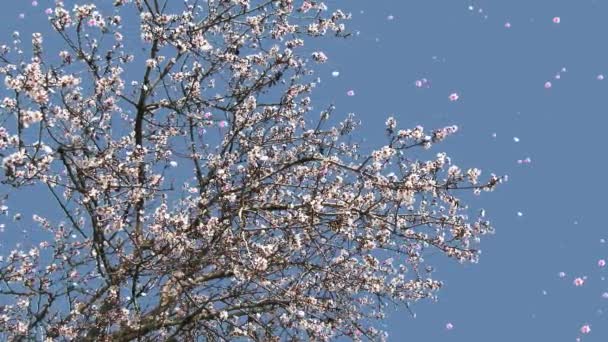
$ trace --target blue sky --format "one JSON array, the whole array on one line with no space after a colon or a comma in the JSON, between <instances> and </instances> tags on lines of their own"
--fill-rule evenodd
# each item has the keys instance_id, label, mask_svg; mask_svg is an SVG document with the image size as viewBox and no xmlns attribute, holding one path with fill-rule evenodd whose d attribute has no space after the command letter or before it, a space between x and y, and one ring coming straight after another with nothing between
<instances>
[{"instance_id":1,"label":"blue sky","mask_svg":"<svg viewBox=\"0 0 608 342\"><path fill-rule=\"evenodd\" d=\"M331 46L329 56L342 71L340 77L327 85L341 110L359 113L370 141L380 140L383 117L393 113L403 126L420 124L429 127L457 124L461 129L457 136L436 147L433 151L447 151L461 166L481 166L486 173L509 174L510 181L495 192L472 200L470 206L486 208L498 232L482 243L483 254L479 265L440 264L437 274L446 284L437 304L419 303L414 308L418 318L412 319L408 312L395 312L386 325L394 341L575 341L582 325L589 323L593 332L583 337L583 341L604 341L608 339L608 326L605 312L608 301L600 296L607 288L603 272L597 265L598 259L606 257L607 246L599 241L607 235L603 212L606 184L601 180L605 168L606 82L597 78L608 71L605 37L608 3L596 1L387 1L348 1L355 18L350 26L361 33L351 42ZM431 84L428 89L415 88L414 81L427 78ZM575 287L572 282L574 278L588 276L585 286ZM354 88L357 95L349 99L342 95L347 88ZM449 102L448 95L454 91L460 94L459 101ZM448 321L455 326L450 332L443 328ZM517 160L530 158L530 164L518 164ZM549 90L543 86L548 80L553 84ZM559 24L552 23L557 15L561 20ZM559 278L558 272L565 272L567 277Z\"/></svg>"},{"instance_id":2,"label":"blue sky","mask_svg":"<svg viewBox=\"0 0 608 342\"><path fill-rule=\"evenodd\" d=\"M509 174L509 181L497 190L468 200L472 208L485 208L498 233L483 240L481 262L476 265L439 262L436 275L446 283L437 303L423 302L414 305L415 319L405 310L393 312L384 324L392 341L572 341L579 337L584 341L608 341L608 300L600 296L608 289L607 272L596 265L599 259L608 257L607 224L604 218L608 185L603 178L607 167L605 133L608 126L608 42L608 0L518 0L502 1L432 0L328 0L328 5L342 8L354 15L349 27L354 34L350 39L317 41L331 60L318 71L322 80L314 99L318 109L334 102L338 116L353 112L365 123L359 132L371 146L383 144L385 118L393 114L403 128L421 124L429 129L455 124L460 127L459 133L433 148L432 153L447 151L455 163L463 167L481 167L485 173ZM30 1L3 1L1 40L10 41L11 31L20 30L26 38L34 31L49 31L43 11L54 1L40 0L38 8L33 8ZM587 322L592 328L591 334L581 336L578 329ZM574 287L573 279L587 276L584 286ZM416 88L415 80L428 79L428 87ZM22 238L18 230L6 232L13 239ZM455 91L461 97L453 103L447 97ZM450 332L444 328L448 321L455 326ZM58 42L48 38L46 44L52 46ZM354 90L356 96L346 96L347 90ZM336 69L341 73L337 78L330 75ZM562 20L559 24L552 23L555 16ZM549 81L553 86L547 90L543 85ZM516 163L530 157L531 163ZM597 79L604 73L607 80Z\"/></svg>"}]
</instances>

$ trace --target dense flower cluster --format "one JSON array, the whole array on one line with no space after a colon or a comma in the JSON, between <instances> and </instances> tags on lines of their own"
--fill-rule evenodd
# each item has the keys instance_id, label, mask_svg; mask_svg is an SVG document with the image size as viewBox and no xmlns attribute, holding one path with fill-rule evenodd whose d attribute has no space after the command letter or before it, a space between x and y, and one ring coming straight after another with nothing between
<instances>
[{"instance_id":1,"label":"dense flower cluster","mask_svg":"<svg viewBox=\"0 0 608 342\"><path fill-rule=\"evenodd\" d=\"M64 42L63 51L46 51L41 33L32 36L33 54L30 59L21 53L20 40L2 48L0 72L4 75L6 96L1 103L0 151L4 173L1 182L15 191L32 184L56 206L56 216L33 215L45 240L32 249L9 251L0 261L0 335L8 340L141 341L249 338L253 340L324 340L344 336L357 340L383 338L383 333L374 327L374 320L383 318L387 303L405 304L432 296L442 283L431 277L432 267L423 260L427 251L439 251L462 262L477 261L479 237L493 230L483 215L472 219L456 194L458 190L491 191L501 180L494 174L483 184L478 168L462 172L443 152L428 161L414 159L409 150L418 147L427 148L458 130L454 125L427 134L422 127L399 129L395 118L387 119L388 144L366 155L351 138L358 124L353 115L332 124L332 106L313 124L311 64L328 60L322 51L311 53L301 48L313 37L328 35L347 36L343 21L350 17L339 9L331 12L323 2L303 0L220 0L196 1L114 0L113 14L105 14L102 5L78 4L69 9L61 1L48 13L55 35ZM139 13L139 36L131 37L120 24L133 9ZM142 44L146 54L132 54Z\"/></svg>"}]
</instances>

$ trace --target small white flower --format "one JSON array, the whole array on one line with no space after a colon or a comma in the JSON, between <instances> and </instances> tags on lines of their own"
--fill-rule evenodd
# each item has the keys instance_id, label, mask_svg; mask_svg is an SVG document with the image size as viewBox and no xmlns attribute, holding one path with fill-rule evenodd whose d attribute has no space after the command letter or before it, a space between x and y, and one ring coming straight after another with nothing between
<instances>
[{"instance_id":1,"label":"small white flower","mask_svg":"<svg viewBox=\"0 0 608 342\"><path fill-rule=\"evenodd\" d=\"M157 65L157 61L154 59L147 59L146 62L146 66L150 68L155 68Z\"/></svg>"}]
</instances>

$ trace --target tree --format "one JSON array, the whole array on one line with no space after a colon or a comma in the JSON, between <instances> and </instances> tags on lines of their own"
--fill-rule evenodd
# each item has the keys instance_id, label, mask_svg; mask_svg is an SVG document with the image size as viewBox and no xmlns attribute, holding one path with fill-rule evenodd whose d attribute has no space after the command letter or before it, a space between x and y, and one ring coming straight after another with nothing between
<instances>
[{"instance_id":1,"label":"tree","mask_svg":"<svg viewBox=\"0 0 608 342\"><path fill-rule=\"evenodd\" d=\"M111 10L84 3L68 9L61 2L47 11L55 39L62 41L63 51L46 51L41 33L32 35L32 54L26 53L17 32L14 46L3 46L0 71L5 75L6 96L2 102L0 137L4 174L1 181L14 192L33 187L56 208L54 216L33 215L45 240L29 249L14 249L0 261L0 330L7 340L157 341L250 339L255 340L326 340L344 335L354 339L379 339L384 335L373 326L390 303L401 305L432 296L442 283L431 278L424 251L433 250L463 262L477 260L477 239L493 229L483 215L470 219L456 192L492 190L502 179L492 174L487 182L478 183L479 169L460 170L443 152L426 161L415 159L413 148L427 149L458 129L452 126L426 133L422 127L398 130L395 118L386 120L387 145L364 154L352 132L359 124L352 114L339 121L333 119L334 106L318 112L311 106L314 64L328 59L323 52L306 50L303 44L321 36L348 37L343 23L349 16L340 10L330 11L322 2L303 0L211 0L205 1L115 0ZM139 28L131 27L121 18L140 16Z\"/></svg>"}]
</instances>

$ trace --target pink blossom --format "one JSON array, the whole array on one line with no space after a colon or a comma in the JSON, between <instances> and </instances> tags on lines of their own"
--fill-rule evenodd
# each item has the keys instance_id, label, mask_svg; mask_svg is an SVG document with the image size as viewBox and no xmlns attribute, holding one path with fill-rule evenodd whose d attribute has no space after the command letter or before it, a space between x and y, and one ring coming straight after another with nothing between
<instances>
[{"instance_id":1,"label":"pink blossom","mask_svg":"<svg viewBox=\"0 0 608 342\"><path fill-rule=\"evenodd\" d=\"M319 51L318 52L314 52L312 55L313 60L314 60L319 63L325 63L328 59L328 57L323 52Z\"/></svg>"},{"instance_id":2,"label":"pink blossom","mask_svg":"<svg viewBox=\"0 0 608 342\"><path fill-rule=\"evenodd\" d=\"M584 325L580 328L581 333L583 334L587 334L591 332L590 325L586 324Z\"/></svg>"},{"instance_id":3,"label":"pink blossom","mask_svg":"<svg viewBox=\"0 0 608 342\"><path fill-rule=\"evenodd\" d=\"M546 81L548 82L545 82L544 87L546 89L548 89L552 87L552 83L550 81Z\"/></svg>"},{"instance_id":4,"label":"pink blossom","mask_svg":"<svg viewBox=\"0 0 608 342\"><path fill-rule=\"evenodd\" d=\"M606 261L604 259L600 259L598 262L598 266L601 267L605 267L606 265Z\"/></svg>"},{"instance_id":5,"label":"pink blossom","mask_svg":"<svg viewBox=\"0 0 608 342\"><path fill-rule=\"evenodd\" d=\"M575 286L579 287L583 285L584 284L584 280L582 278L578 277L573 281L573 282Z\"/></svg>"},{"instance_id":6,"label":"pink blossom","mask_svg":"<svg viewBox=\"0 0 608 342\"><path fill-rule=\"evenodd\" d=\"M448 322L446 325L446 329L448 330L452 330L454 327L452 323Z\"/></svg>"},{"instance_id":7,"label":"pink blossom","mask_svg":"<svg viewBox=\"0 0 608 342\"><path fill-rule=\"evenodd\" d=\"M308 1L304 1L301 7L300 6L300 11L305 13L309 11L314 6Z\"/></svg>"},{"instance_id":8,"label":"pink blossom","mask_svg":"<svg viewBox=\"0 0 608 342\"><path fill-rule=\"evenodd\" d=\"M351 90L347 91L347 96L351 96L351 97L355 95L355 94L354 90Z\"/></svg>"},{"instance_id":9,"label":"pink blossom","mask_svg":"<svg viewBox=\"0 0 608 342\"><path fill-rule=\"evenodd\" d=\"M453 102L458 100L459 99L459 95L457 93L453 93L449 95L449 100Z\"/></svg>"},{"instance_id":10,"label":"pink blossom","mask_svg":"<svg viewBox=\"0 0 608 342\"><path fill-rule=\"evenodd\" d=\"M561 18L556 16L557 17L555 17L552 19L553 23L558 24L561 22Z\"/></svg>"}]
</instances>

